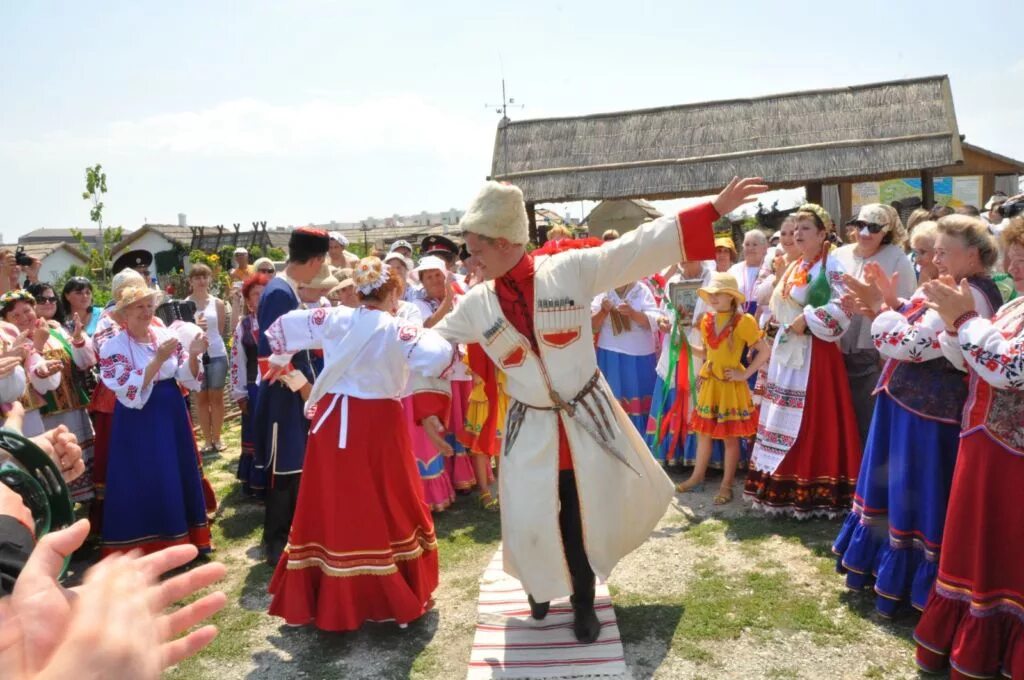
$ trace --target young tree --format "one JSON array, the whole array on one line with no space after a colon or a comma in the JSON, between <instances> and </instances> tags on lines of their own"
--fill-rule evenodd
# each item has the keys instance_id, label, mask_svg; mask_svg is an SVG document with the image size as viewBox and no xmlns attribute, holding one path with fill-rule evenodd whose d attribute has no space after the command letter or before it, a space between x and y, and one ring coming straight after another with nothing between
<instances>
[{"instance_id":1,"label":"young tree","mask_svg":"<svg viewBox=\"0 0 1024 680\"><path fill-rule=\"evenodd\" d=\"M90 200L93 205L90 211L90 220L96 224L99 232L99 240L100 280L105 283L107 266L106 261L107 246L103 231L102 216L104 205L100 197L107 192L106 174L102 170L101 163L94 166L86 168L86 191L82 193L83 200Z\"/></svg>"}]
</instances>

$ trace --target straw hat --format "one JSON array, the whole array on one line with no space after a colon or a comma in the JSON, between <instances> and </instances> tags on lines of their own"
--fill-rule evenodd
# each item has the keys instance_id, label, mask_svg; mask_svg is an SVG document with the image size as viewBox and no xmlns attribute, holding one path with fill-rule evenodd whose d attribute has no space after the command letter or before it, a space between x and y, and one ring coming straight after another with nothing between
<instances>
[{"instance_id":1,"label":"straw hat","mask_svg":"<svg viewBox=\"0 0 1024 680\"><path fill-rule=\"evenodd\" d=\"M142 286L132 285L127 285L120 290L118 294L116 305L113 311L118 314L128 307L141 301L152 298L157 301L162 297L162 293L158 290Z\"/></svg>"},{"instance_id":2,"label":"straw hat","mask_svg":"<svg viewBox=\"0 0 1024 680\"><path fill-rule=\"evenodd\" d=\"M330 266L324 262L313 279L309 282L300 286L304 288L329 290L338 285L338 279L332 274Z\"/></svg>"},{"instance_id":3,"label":"straw hat","mask_svg":"<svg viewBox=\"0 0 1024 680\"><path fill-rule=\"evenodd\" d=\"M726 272L716 272L712 273L709 285L698 290L698 294L705 302L710 303L710 295L720 293L731 295L735 300L739 306L745 304L745 296L738 288L737 282L734 276Z\"/></svg>"},{"instance_id":4,"label":"straw hat","mask_svg":"<svg viewBox=\"0 0 1024 680\"><path fill-rule=\"evenodd\" d=\"M133 269L128 268L121 271L114 275L111 286L111 291L115 300L122 289L128 286L136 286L142 288L148 287L146 281L143 276Z\"/></svg>"}]
</instances>

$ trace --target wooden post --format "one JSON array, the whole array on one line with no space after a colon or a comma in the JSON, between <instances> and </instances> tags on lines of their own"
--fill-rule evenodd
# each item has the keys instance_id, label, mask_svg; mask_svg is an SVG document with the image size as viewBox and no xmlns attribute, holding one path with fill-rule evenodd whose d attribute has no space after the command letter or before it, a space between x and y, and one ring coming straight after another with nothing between
<instances>
[{"instance_id":1,"label":"wooden post","mask_svg":"<svg viewBox=\"0 0 1024 680\"><path fill-rule=\"evenodd\" d=\"M808 183L805 188L806 200L809 203L813 203L819 205L821 205L823 194L822 182L814 182L812 183Z\"/></svg>"},{"instance_id":2,"label":"wooden post","mask_svg":"<svg viewBox=\"0 0 1024 680\"><path fill-rule=\"evenodd\" d=\"M846 224L847 221L853 218L852 211L852 183L848 182L839 183L840 213L836 218L836 224Z\"/></svg>"},{"instance_id":3,"label":"wooden post","mask_svg":"<svg viewBox=\"0 0 1024 680\"><path fill-rule=\"evenodd\" d=\"M930 170L922 170L920 175L922 187L922 207L929 211L935 204L933 175Z\"/></svg>"},{"instance_id":4,"label":"wooden post","mask_svg":"<svg viewBox=\"0 0 1024 680\"><path fill-rule=\"evenodd\" d=\"M525 205L528 218L529 230L529 238L531 243L539 245L536 220L535 204L531 202L527 202Z\"/></svg>"}]
</instances>

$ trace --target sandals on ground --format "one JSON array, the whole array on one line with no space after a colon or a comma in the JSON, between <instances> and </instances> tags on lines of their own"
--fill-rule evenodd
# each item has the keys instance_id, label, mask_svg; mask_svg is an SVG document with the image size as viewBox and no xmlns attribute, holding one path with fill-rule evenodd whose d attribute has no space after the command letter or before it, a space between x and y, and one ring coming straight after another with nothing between
<instances>
[{"instance_id":1,"label":"sandals on ground","mask_svg":"<svg viewBox=\"0 0 1024 680\"><path fill-rule=\"evenodd\" d=\"M493 512L499 510L499 504L498 500L494 498L489 490L485 490L479 493L478 498L481 508Z\"/></svg>"},{"instance_id":2,"label":"sandals on ground","mask_svg":"<svg viewBox=\"0 0 1024 680\"><path fill-rule=\"evenodd\" d=\"M730 503L734 500L734 494L733 489L730 485L729 487L721 487L718 493L713 500L713 505L722 505Z\"/></svg>"},{"instance_id":3,"label":"sandals on ground","mask_svg":"<svg viewBox=\"0 0 1024 680\"><path fill-rule=\"evenodd\" d=\"M705 489L705 480L695 481L691 478L676 485L676 490L678 493L697 492L703 492Z\"/></svg>"}]
</instances>

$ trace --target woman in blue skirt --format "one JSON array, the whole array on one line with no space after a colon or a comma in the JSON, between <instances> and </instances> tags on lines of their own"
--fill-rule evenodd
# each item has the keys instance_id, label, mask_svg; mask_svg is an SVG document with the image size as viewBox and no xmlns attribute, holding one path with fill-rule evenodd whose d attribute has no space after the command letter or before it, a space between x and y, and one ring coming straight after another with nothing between
<instances>
[{"instance_id":1,"label":"woman in blue skirt","mask_svg":"<svg viewBox=\"0 0 1024 680\"><path fill-rule=\"evenodd\" d=\"M260 297L270 278L262 273L245 280L242 289L242 300L246 307L246 313L239 321L235 329L231 349L231 359L229 377L231 398L238 404L241 412L241 453L236 474L245 495L257 499L264 498L266 491L266 471L254 465L255 439L254 418L258 389L258 370L257 353L258 333L257 310Z\"/></svg>"},{"instance_id":2,"label":"woman in blue skirt","mask_svg":"<svg viewBox=\"0 0 1024 680\"><path fill-rule=\"evenodd\" d=\"M202 482L194 436L180 385L190 389L199 389L202 377L200 358L207 346L205 334L197 334L186 351L176 336L167 329L151 325L159 291L129 285L119 292L113 315L123 330L102 344L100 364L102 382L117 395L110 439L102 538L102 554L138 549L148 553L173 545L193 543L202 553L211 549Z\"/></svg>"},{"instance_id":3,"label":"woman in blue skirt","mask_svg":"<svg viewBox=\"0 0 1024 680\"><path fill-rule=\"evenodd\" d=\"M658 330L658 320L662 315L651 289L642 282L634 282L623 287L603 293L594 298L591 306L593 331L597 336L597 362L614 394L640 433L645 432L656 379L656 341Z\"/></svg>"},{"instance_id":4,"label":"woman in blue skirt","mask_svg":"<svg viewBox=\"0 0 1024 680\"><path fill-rule=\"evenodd\" d=\"M946 510L959 444L961 417L968 391L962 360L955 365L944 356L942 346L945 324L936 312L927 308L921 289L908 300L898 299L894 283L875 262L865 265L865 281L845 277L863 313L871 319L872 342L886 360L876 393L877 397L857 484L852 511L847 517L834 544L838 572L845 573L848 587L861 590L874 582L877 611L890 618L906 603L923 610L936 576L945 523ZM935 258L941 273L970 281L978 314L989 318L1000 303L999 291L987 274L998 253L981 220L958 215L940 219ZM883 301L889 310L880 311Z\"/></svg>"}]
</instances>

